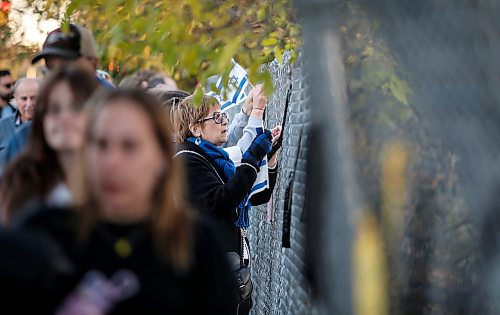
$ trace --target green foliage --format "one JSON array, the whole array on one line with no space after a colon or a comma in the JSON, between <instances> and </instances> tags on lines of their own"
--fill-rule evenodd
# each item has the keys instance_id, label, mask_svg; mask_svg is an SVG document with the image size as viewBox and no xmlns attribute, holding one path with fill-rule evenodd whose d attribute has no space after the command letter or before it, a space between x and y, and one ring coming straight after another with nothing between
<instances>
[{"instance_id":1,"label":"green foliage","mask_svg":"<svg viewBox=\"0 0 500 315\"><path fill-rule=\"evenodd\" d=\"M390 79L382 86L384 89L390 91L394 97L395 98L401 103L407 105L408 105L408 101L407 94L408 96L410 90L408 85L406 82L395 75L391 75Z\"/></svg>"},{"instance_id":2,"label":"green foliage","mask_svg":"<svg viewBox=\"0 0 500 315\"><path fill-rule=\"evenodd\" d=\"M111 71L113 76L120 77L140 69L155 69L162 70L173 76L183 88L191 91L198 82L203 86L209 76L221 73L227 78L233 58L242 65L249 68L250 80L255 83L260 82L266 83L267 92L271 90L269 75L259 72L259 66L276 58L280 61L284 50L291 50L295 57L299 41L300 32L299 27L295 22L291 2L286 0L235 0L231 1L167 0L149 0L145 1L125 0L70 0L64 1L51 0L45 1L30 0L46 16L60 17L63 12L58 12L64 8L64 19L78 22L90 28L96 36L101 56L101 68L112 62L120 67L119 73Z\"/></svg>"}]
</instances>

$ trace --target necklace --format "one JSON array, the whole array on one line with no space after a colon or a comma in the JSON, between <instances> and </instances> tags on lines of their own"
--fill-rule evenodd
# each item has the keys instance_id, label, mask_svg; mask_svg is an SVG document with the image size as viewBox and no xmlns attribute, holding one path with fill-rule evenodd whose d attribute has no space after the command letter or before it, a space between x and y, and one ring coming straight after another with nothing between
<instances>
[{"instance_id":1,"label":"necklace","mask_svg":"<svg viewBox=\"0 0 500 315\"><path fill-rule=\"evenodd\" d=\"M115 252L118 256L122 258L125 258L129 257L132 253L133 249L132 245L128 239L124 238L119 238L115 241L114 248Z\"/></svg>"},{"instance_id":2,"label":"necklace","mask_svg":"<svg viewBox=\"0 0 500 315\"><path fill-rule=\"evenodd\" d=\"M109 246L113 249L115 255L123 259L130 257L133 253L134 249L139 243L145 239L147 234L146 229L142 226L130 227L131 232L125 233L119 233L113 232L112 225L111 227L106 224L98 224L96 227L96 231L97 231L101 239ZM125 226L113 226L117 229L121 229L121 232L127 232L123 231L129 228ZM125 234L119 236L116 234Z\"/></svg>"}]
</instances>

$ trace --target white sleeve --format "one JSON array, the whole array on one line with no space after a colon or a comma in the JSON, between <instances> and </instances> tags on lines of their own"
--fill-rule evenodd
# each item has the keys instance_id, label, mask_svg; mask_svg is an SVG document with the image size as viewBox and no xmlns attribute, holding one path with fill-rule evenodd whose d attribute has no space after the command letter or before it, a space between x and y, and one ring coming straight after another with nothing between
<instances>
[{"instance_id":1,"label":"white sleeve","mask_svg":"<svg viewBox=\"0 0 500 315\"><path fill-rule=\"evenodd\" d=\"M250 116L248 120L248 124L245 126L243 130L243 134L237 143L237 146L240 147L241 151L244 152L248 149L250 145L253 141L257 135L257 128L263 128L263 120L259 118L251 116Z\"/></svg>"},{"instance_id":2,"label":"white sleeve","mask_svg":"<svg viewBox=\"0 0 500 315\"><path fill-rule=\"evenodd\" d=\"M240 112L236 114L231 122L229 127L228 130L228 140L223 146L223 147L227 147L236 146L239 139L243 136L244 132L244 129L247 125L249 120L249 116L248 116L241 111Z\"/></svg>"}]
</instances>

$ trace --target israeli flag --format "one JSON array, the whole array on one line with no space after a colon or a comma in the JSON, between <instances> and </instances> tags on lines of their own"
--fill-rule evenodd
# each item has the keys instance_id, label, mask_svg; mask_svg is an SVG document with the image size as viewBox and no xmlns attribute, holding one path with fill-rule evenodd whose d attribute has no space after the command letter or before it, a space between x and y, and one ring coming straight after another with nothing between
<instances>
[{"instance_id":1,"label":"israeli flag","mask_svg":"<svg viewBox=\"0 0 500 315\"><path fill-rule=\"evenodd\" d=\"M248 200L250 200L252 196L268 188L269 188L269 179L267 158L266 156L262 161L258 174L254 184L251 190ZM234 163L237 168L241 163L242 156L242 152L241 148L237 146L225 148L223 149L228 153L230 158Z\"/></svg>"},{"instance_id":2,"label":"israeli flag","mask_svg":"<svg viewBox=\"0 0 500 315\"><path fill-rule=\"evenodd\" d=\"M244 102L248 96L249 92L253 87L249 81L247 71L240 65L232 59L232 68L229 74L229 81L227 90L223 88L222 79L221 75L217 76L215 83L218 92L210 91L206 94L217 99L221 105L221 111L224 112ZM214 81L213 77L208 80L210 81ZM224 99L224 92L226 93L226 97Z\"/></svg>"}]
</instances>

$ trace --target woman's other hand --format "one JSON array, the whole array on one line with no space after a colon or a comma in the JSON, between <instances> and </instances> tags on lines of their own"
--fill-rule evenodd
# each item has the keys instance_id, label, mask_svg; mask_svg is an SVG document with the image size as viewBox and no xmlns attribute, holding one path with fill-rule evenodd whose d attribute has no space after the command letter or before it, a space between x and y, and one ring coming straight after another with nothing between
<instances>
[{"instance_id":1,"label":"woman's other hand","mask_svg":"<svg viewBox=\"0 0 500 315\"><path fill-rule=\"evenodd\" d=\"M278 124L275 128L271 129L272 137L272 145L274 146L276 145L278 141L281 136L282 132L282 127L279 125Z\"/></svg>"},{"instance_id":2,"label":"woman's other hand","mask_svg":"<svg viewBox=\"0 0 500 315\"><path fill-rule=\"evenodd\" d=\"M252 89L253 93L253 100L252 105L254 110L259 110L264 111L267 105L268 100L264 93L263 86L263 84L258 84L260 85L257 85Z\"/></svg>"},{"instance_id":3,"label":"woman's other hand","mask_svg":"<svg viewBox=\"0 0 500 315\"><path fill-rule=\"evenodd\" d=\"M253 92L255 88L255 86L249 93L244 103L242 108L242 112L247 116L250 116L251 113L253 108Z\"/></svg>"}]
</instances>

